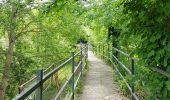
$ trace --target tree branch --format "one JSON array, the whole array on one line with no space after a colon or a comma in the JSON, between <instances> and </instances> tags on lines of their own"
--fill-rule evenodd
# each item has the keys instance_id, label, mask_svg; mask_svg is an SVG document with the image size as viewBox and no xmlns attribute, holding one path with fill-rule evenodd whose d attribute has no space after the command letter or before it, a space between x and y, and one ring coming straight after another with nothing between
<instances>
[{"instance_id":1,"label":"tree branch","mask_svg":"<svg viewBox=\"0 0 170 100\"><path fill-rule=\"evenodd\" d=\"M15 38L16 40L21 36L27 34L25 33L34 32L42 32L42 31L34 29L29 30L23 31L18 33Z\"/></svg>"}]
</instances>

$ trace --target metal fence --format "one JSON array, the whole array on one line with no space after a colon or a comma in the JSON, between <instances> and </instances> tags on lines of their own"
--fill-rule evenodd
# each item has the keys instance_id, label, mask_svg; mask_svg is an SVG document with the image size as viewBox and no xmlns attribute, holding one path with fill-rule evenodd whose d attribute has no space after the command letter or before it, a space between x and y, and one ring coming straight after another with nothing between
<instances>
[{"instance_id":1,"label":"metal fence","mask_svg":"<svg viewBox=\"0 0 170 100\"><path fill-rule=\"evenodd\" d=\"M87 53L88 46L86 44L86 46L81 48L81 50L76 53L72 52L70 57L66 59L64 59L63 63L57 66L54 64L53 64L48 68L44 71L41 69L36 71L36 76L31 79L30 80L19 87L19 94L12 100L34 100L32 99L39 100L43 100L43 94L46 89L46 85L48 86L51 81L55 78L55 80L60 81L60 77L62 81L63 80L65 81L59 84L61 88L57 88L58 90L53 97L47 97L50 95L46 95L46 96L49 100L51 98L54 100L58 100L62 99L63 100L63 98L69 100L74 100L75 91L79 81L82 77L83 75L83 71L86 65ZM23 88L28 82L29 84L30 85L26 88ZM63 97L63 92L67 92L68 95L65 95L65 97ZM65 73L67 69L68 69L68 73L66 73L63 74L64 71ZM31 96L29 95L33 95L31 99L27 97ZM48 72L46 71L50 69L52 69ZM65 68L66 66L67 68ZM66 76L68 77L65 77ZM55 82L56 84L56 81Z\"/></svg>"},{"instance_id":2,"label":"metal fence","mask_svg":"<svg viewBox=\"0 0 170 100\"><path fill-rule=\"evenodd\" d=\"M125 53L114 47L110 47L112 46L108 44L107 45L103 45L99 44L98 47L96 47L92 46L91 48L94 53L103 59L105 59L111 63L113 67L116 71L118 76L118 79L122 79L126 85L131 94L131 99L134 100L139 100L139 99L135 93L135 87L134 89L135 85L134 83L135 71L135 59L131 57L126 53ZM129 61L130 59L130 67L126 67L128 66L126 65L122 62L120 58L122 58L119 56L121 56L128 59ZM131 77L130 82L124 77L127 75L129 75Z\"/></svg>"},{"instance_id":3,"label":"metal fence","mask_svg":"<svg viewBox=\"0 0 170 100\"><path fill-rule=\"evenodd\" d=\"M118 76L118 79L122 79L125 83L127 87L131 94L131 99L134 100L139 100L139 99L135 92L135 84L134 80L135 76L135 62L139 60L139 59L131 57L130 55L118 49L119 48L112 47L112 45L107 44L103 45L105 44L98 44L98 46L91 46L92 51L97 55L103 59L104 59L111 63L113 67L116 71ZM160 69L155 67L153 68L151 68L149 67L150 70L160 74L161 75L163 75L165 77L170 78L170 74ZM120 58L128 58L125 60L127 60L131 63L129 64L123 64L126 62L122 62L122 59ZM129 74L131 78L132 79L128 80L125 78L127 76L124 74ZM131 82L128 82L129 81Z\"/></svg>"}]
</instances>

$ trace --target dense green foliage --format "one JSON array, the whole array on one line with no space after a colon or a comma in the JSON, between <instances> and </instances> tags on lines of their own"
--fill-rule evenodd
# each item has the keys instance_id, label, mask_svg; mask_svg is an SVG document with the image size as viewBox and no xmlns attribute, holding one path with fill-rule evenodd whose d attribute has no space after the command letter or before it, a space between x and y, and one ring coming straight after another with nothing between
<instances>
[{"instance_id":1,"label":"dense green foliage","mask_svg":"<svg viewBox=\"0 0 170 100\"><path fill-rule=\"evenodd\" d=\"M166 77L158 73L152 71L150 68L156 67L170 74L169 49L169 43L170 45L169 38L170 38L169 31L170 33L169 27L170 27L169 23L170 17L169 18L170 12L170 4L169 0L139 0L141 1L133 0L116 0L118 1L110 0L103 0L103 2L96 7L95 11L92 10L96 18L93 20L95 24L90 24L94 29L93 43L97 46L101 42L106 44L107 42L106 37L109 26L112 26L121 32L119 38L113 38L109 41L118 41L119 48L123 50L140 59L138 62L136 70L136 77L137 91L140 98L151 100L153 99L160 98L164 100L167 100L170 96L169 94L170 90L169 88L170 84L169 85L170 80Z\"/></svg>"},{"instance_id":2,"label":"dense green foliage","mask_svg":"<svg viewBox=\"0 0 170 100\"><path fill-rule=\"evenodd\" d=\"M10 99L17 93L17 86L29 79L37 68L45 68L52 63L57 61L70 55L70 50L74 49L75 45L80 38L89 38L90 43L97 47L99 43L104 44L114 42L120 49L129 53L140 60L137 63L135 84L136 82L136 89L138 96L142 99L152 100L156 98L160 98L163 100L170 98L170 80L167 78L149 69L155 67L156 67L170 74L170 24L170 0L83 0L56 0L50 3L41 3L36 6L32 4L35 0L25 0L25 2L18 2L21 0L6 0L9 1L0 5L0 80L2 79L8 46L10 46L8 40L12 29L14 31L15 39L14 53L10 70L10 75L9 84L13 84L7 86L6 97ZM108 28L112 26L121 33L118 37L112 37L108 38ZM124 84L120 80L121 85L124 89Z\"/></svg>"},{"instance_id":3,"label":"dense green foliage","mask_svg":"<svg viewBox=\"0 0 170 100\"><path fill-rule=\"evenodd\" d=\"M15 96L18 91L17 87L28 80L34 74L36 69L42 68L44 69L50 65L51 63L59 61L64 58L70 56L70 52L74 49L77 42L79 38L85 38L84 30L81 28L83 23L82 18L81 20L80 16L83 11L82 7L80 9L81 4L77 3L74 1L58 1L50 3L41 3L35 6L31 3L36 1L29 0L26 2L21 3L20 0L16 0L12 2L10 1L0 5L0 38L2 43L0 43L0 59L1 57L0 64L0 79L1 81L5 61L6 59L5 57L8 46L8 40L9 36L8 31L10 30L9 25L12 24L15 35L15 44L13 58L12 63L10 69L10 75L9 84L12 84L7 86L6 97L10 99ZM10 19L12 11L11 12L11 7L17 8L16 15L16 20L12 22Z\"/></svg>"},{"instance_id":4,"label":"dense green foliage","mask_svg":"<svg viewBox=\"0 0 170 100\"><path fill-rule=\"evenodd\" d=\"M169 49L169 44L170 44L169 40L170 36L169 34L170 32L169 27L170 27L169 23L170 17L169 18L170 12L170 2L166 0L162 1L154 0L156 1L150 1L142 0L139 2L135 2L137 1L133 0L128 2L128 1L124 3L124 13L128 15L130 17L130 21L128 24L130 30L135 34L139 34L141 37L141 43L139 46L138 54L140 55L144 62L147 67L156 67L161 69L165 71L166 72L170 72L170 68L169 63L170 65L169 58L170 60L169 55L170 54ZM168 79L159 75L159 74L152 73L148 76L150 76L150 78L148 78L148 85L151 86L150 89L151 90L153 94L150 96L159 95L157 96L163 99L167 99L170 97L169 92L170 89L168 88L170 85Z\"/></svg>"}]
</instances>

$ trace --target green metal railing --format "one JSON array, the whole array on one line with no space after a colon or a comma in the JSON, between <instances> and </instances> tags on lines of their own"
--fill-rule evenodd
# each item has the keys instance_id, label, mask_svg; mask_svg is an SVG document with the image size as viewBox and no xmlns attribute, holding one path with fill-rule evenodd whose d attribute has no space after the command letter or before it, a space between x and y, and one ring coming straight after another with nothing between
<instances>
[{"instance_id":1,"label":"green metal railing","mask_svg":"<svg viewBox=\"0 0 170 100\"><path fill-rule=\"evenodd\" d=\"M43 100L43 86L47 80L52 79L56 73L60 72L66 65L71 65L70 70L71 68L70 74L66 79L64 83L65 84L62 84L60 89L58 90L56 94L52 99L57 100L62 99L60 97L64 91L65 91L67 86L69 87L70 91L69 96L66 98L69 100L74 100L75 91L79 81L82 77L83 71L86 65L87 61L87 52L88 46L86 45L85 47L81 47L81 49L80 51L76 53L72 52L70 57L66 59L65 60L63 63L55 67L55 64L52 65L52 68L54 68L47 73L46 71L49 69L51 69L51 66L44 71L41 69L36 71L36 76L31 79L30 80L19 87L19 94L12 100L26 100L24 99L31 100L28 97L32 94L34 93L34 95L32 99L39 100ZM29 86L27 88L23 89L23 85L24 86L29 83ZM64 73L64 75L66 74L68 73ZM48 96L49 95L45 96L48 97ZM48 98L51 99L51 97ZM57 77L58 79L58 76ZM33 81L34 80L36 81Z\"/></svg>"},{"instance_id":2,"label":"green metal railing","mask_svg":"<svg viewBox=\"0 0 170 100\"><path fill-rule=\"evenodd\" d=\"M136 94L135 91L135 84L134 80L135 76L135 62L139 60L139 59L131 57L130 55L118 49L119 48L112 47L112 45L106 44L108 45L99 44L99 45L95 47L96 46L91 46L92 51L97 55L102 58L105 59L112 64L114 69L115 69L117 73L118 79L122 79L125 83L128 88L129 92L130 90L131 95L131 99L134 100L139 100L139 99ZM160 74L160 75L164 75L163 76L168 78L169 80L170 78L170 74L158 68L154 67L155 68L149 68L150 70ZM124 58L128 58L129 61L130 59L130 64L128 65L124 64L120 58L121 58L120 55L123 55ZM130 82L127 81L125 77L127 76L124 74L124 73L129 74L131 77L131 78ZM129 69L127 66L129 66L130 65ZM123 74L120 72L125 72L123 73ZM121 69L122 67L123 71ZM111 48L113 49L110 49Z\"/></svg>"},{"instance_id":3,"label":"green metal railing","mask_svg":"<svg viewBox=\"0 0 170 100\"><path fill-rule=\"evenodd\" d=\"M105 59L110 62L115 70L116 70L118 77L119 81L121 78L125 83L127 87L131 94L131 99L134 100L139 100L139 99L135 93L135 87L134 89L135 85L134 83L135 71L135 58L130 57L130 55L129 55L126 53L125 53L122 51L114 47L110 47L112 46L108 44L107 45L103 45L99 44L98 47L94 47L93 45L92 50L96 55L98 55L103 59ZM128 58L131 61L130 66L131 64L130 69L120 60L120 59L120 55L121 55ZM130 75L131 79L130 82L128 82L123 74L127 74ZM121 73L121 71L122 69L124 73ZM109 49L112 48L111 50Z\"/></svg>"}]
</instances>

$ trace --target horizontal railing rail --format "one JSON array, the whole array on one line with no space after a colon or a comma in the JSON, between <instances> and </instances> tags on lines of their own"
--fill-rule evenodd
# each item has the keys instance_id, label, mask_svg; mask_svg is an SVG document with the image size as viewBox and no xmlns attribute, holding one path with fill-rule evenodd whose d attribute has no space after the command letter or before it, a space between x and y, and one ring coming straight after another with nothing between
<instances>
[{"instance_id":1,"label":"horizontal railing rail","mask_svg":"<svg viewBox=\"0 0 170 100\"><path fill-rule=\"evenodd\" d=\"M97 49L97 47L93 47L93 45L91 48L93 51L94 52L98 55L102 57L104 60L104 58L108 60L112 64L118 75L118 79L120 79L121 78L125 83L127 87L131 94L131 99L134 100L139 100L139 99L135 93L135 86L134 82L135 72L134 74L135 68L134 63L136 59L132 57L128 54L114 47L110 47L110 45L108 44L104 46L100 44L98 47ZM131 61L131 69L130 69L124 64L122 64L124 63L120 61L120 54L121 54L126 57L128 57ZM131 84L129 84L127 80L125 78L120 71L120 68L123 68L131 77ZM104 51L107 51L107 56L105 56L106 52ZM103 48L106 47L108 48ZM109 49L112 48L111 50Z\"/></svg>"},{"instance_id":2,"label":"horizontal railing rail","mask_svg":"<svg viewBox=\"0 0 170 100\"><path fill-rule=\"evenodd\" d=\"M28 86L32 83L34 83L32 82L36 80L36 76L33 76L31 79L24 83L19 86L18 87L18 91L19 95L24 89L24 88L28 88L26 87ZM67 58L65 58L61 60L59 60L59 61L52 64L47 68L44 70L43 69L43 74L45 74L49 72L51 70L55 68L55 63L56 65L61 63L69 58L68 56Z\"/></svg>"},{"instance_id":3,"label":"horizontal railing rail","mask_svg":"<svg viewBox=\"0 0 170 100\"><path fill-rule=\"evenodd\" d=\"M95 54L104 59L104 58L106 59L112 64L116 71L118 75L119 80L121 78L125 83L128 88L129 92L130 90L131 95L131 99L134 100L139 100L139 99L135 92L135 85L134 81L135 75L135 61L139 61L140 60L131 56L131 55L120 50L117 48L111 46L113 45L105 44L106 45L104 46L104 44L98 44L100 45L93 47L95 46L91 46L91 49ZM154 67L150 68L149 66L149 69L162 75L168 78L170 78L170 73L168 73L161 69ZM131 60L131 64L130 69L124 64L123 63L120 59L120 54L126 57L130 60ZM120 71L120 67L124 69L130 76L131 74L131 83L130 85ZM106 47L107 48L103 48L105 47Z\"/></svg>"},{"instance_id":4,"label":"horizontal railing rail","mask_svg":"<svg viewBox=\"0 0 170 100\"><path fill-rule=\"evenodd\" d=\"M77 85L79 81L82 76L84 67L87 65L86 62L87 57L88 45L84 46L86 47L81 47L81 50L76 53L72 52L70 57L66 59L65 60L64 62L59 65L55 67L55 65L53 64L51 65L55 68L45 74L43 74L43 70L37 70L37 72L36 76L31 79L25 83L20 86L21 87L22 87L27 84L31 82L31 81L36 79L36 81L32 83L31 84L28 88L22 90L13 100L23 100L25 99L34 92L36 92L35 95L35 99L38 100L42 100L43 90L43 85L49 78L53 77L54 74L59 72L64 66L70 63L71 63L71 75L67 78L65 82L58 91L53 99L56 100L58 100L63 91L66 89L67 85L73 84L70 86L72 87L70 95L68 99L72 99L74 100L74 93ZM79 59L77 65L75 59L77 56ZM74 77L76 76L76 73L78 73L78 78ZM45 70L46 71L51 68L51 66ZM83 54L84 52L84 56Z\"/></svg>"},{"instance_id":5,"label":"horizontal railing rail","mask_svg":"<svg viewBox=\"0 0 170 100\"><path fill-rule=\"evenodd\" d=\"M160 69L156 68L150 68L154 71L155 71L160 74L168 78L170 78L170 73L168 73Z\"/></svg>"}]
</instances>

